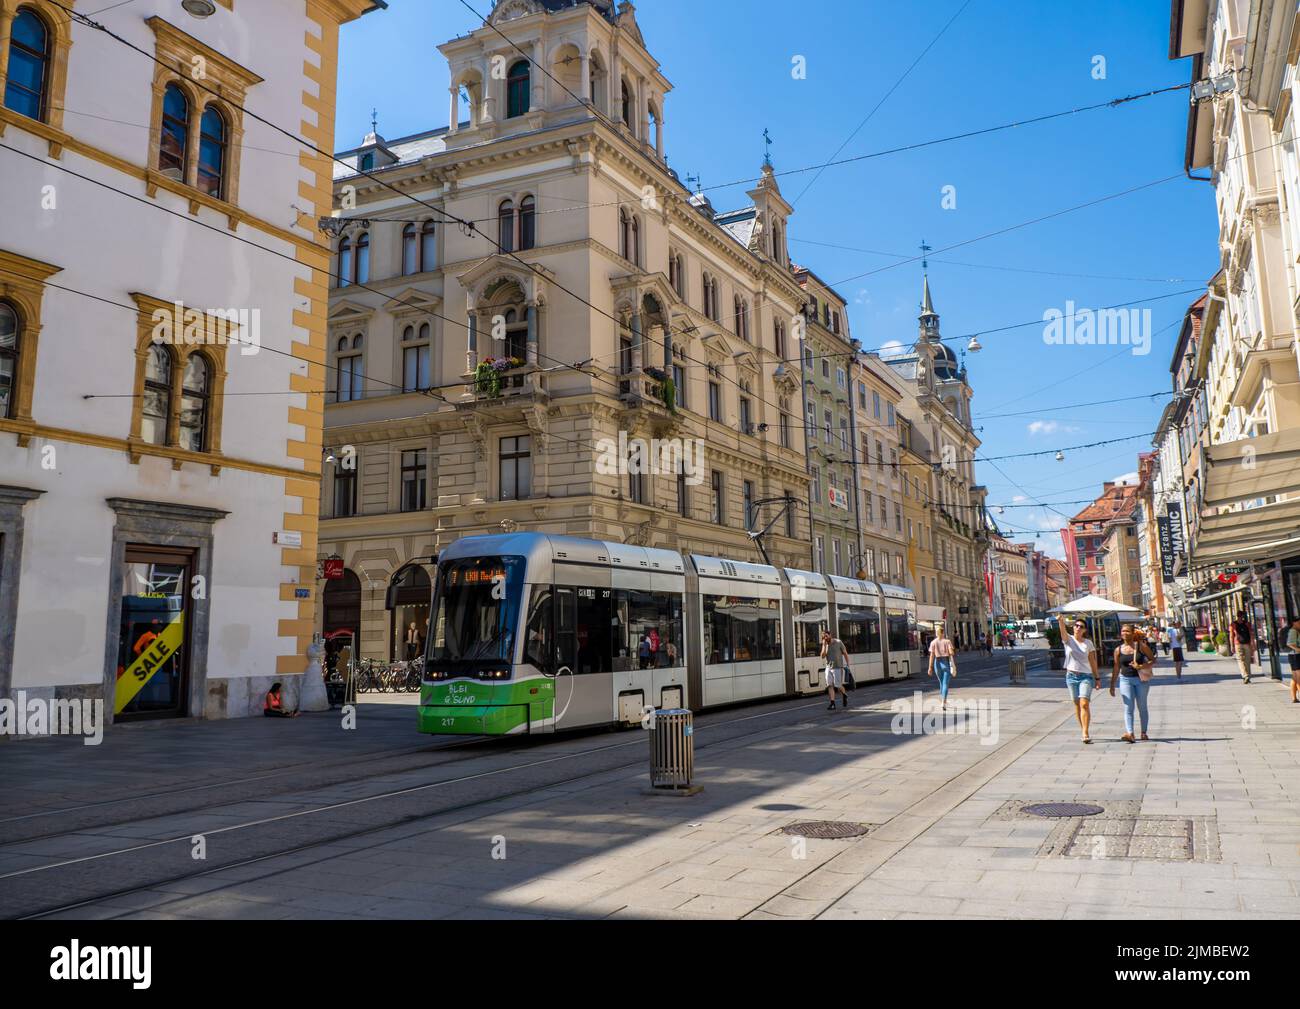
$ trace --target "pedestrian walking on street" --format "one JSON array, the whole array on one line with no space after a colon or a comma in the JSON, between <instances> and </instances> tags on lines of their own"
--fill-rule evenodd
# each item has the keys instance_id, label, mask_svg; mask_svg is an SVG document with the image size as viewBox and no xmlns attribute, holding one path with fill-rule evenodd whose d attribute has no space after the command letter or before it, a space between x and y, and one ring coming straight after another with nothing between
<instances>
[{"instance_id":1,"label":"pedestrian walking on street","mask_svg":"<svg viewBox=\"0 0 1300 1009\"><path fill-rule=\"evenodd\" d=\"M837 689L842 696L842 706L848 708L848 698L844 683L845 674L848 668L846 648L841 640L832 636L829 630L823 630L821 637L822 643L821 656L826 662L825 671L829 700L828 710L834 710Z\"/></svg>"},{"instance_id":2,"label":"pedestrian walking on street","mask_svg":"<svg viewBox=\"0 0 1300 1009\"><path fill-rule=\"evenodd\" d=\"M1167 657L1170 653L1170 635L1168 627L1161 627L1159 634L1159 640L1161 649Z\"/></svg>"},{"instance_id":3,"label":"pedestrian walking on street","mask_svg":"<svg viewBox=\"0 0 1300 1009\"><path fill-rule=\"evenodd\" d=\"M1237 662L1244 684L1249 684L1251 675L1250 667L1253 657L1255 641L1251 625L1244 610L1239 610L1236 619L1231 623L1230 637L1235 650Z\"/></svg>"},{"instance_id":4,"label":"pedestrian walking on street","mask_svg":"<svg viewBox=\"0 0 1300 1009\"><path fill-rule=\"evenodd\" d=\"M946 635L943 623L937 623L936 628L936 636L930 644L927 675L938 677L939 688L942 706L946 709L946 701L949 689L950 679L956 676L956 661L952 642Z\"/></svg>"},{"instance_id":5,"label":"pedestrian walking on street","mask_svg":"<svg viewBox=\"0 0 1300 1009\"><path fill-rule=\"evenodd\" d=\"M1125 733L1120 739L1129 743L1134 743L1134 707L1140 715L1141 739L1147 742L1149 719L1147 697L1153 670L1154 657L1145 641L1136 632L1134 625L1125 623L1121 631L1122 642L1115 650L1109 691L1111 696L1115 696L1117 680L1124 707Z\"/></svg>"},{"instance_id":6,"label":"pedestrian walking on street","mask_svg":"<svg viewBox=\"0 0 1300 1009\"><path fill-rule=\"evenodd\" d=\"M1086 623L1080 618L1068 632L1064 616L1058 615L1058 626L1065 654L1066 685L1075 708L1076 718L1080 726L1082 743L1090 744L1090 700L1094 690L1102 687L1096 648L1089 639Z\"/></svg>"},{"instance_id":7,"label":"pedestrian walking on street","mask_svg":"<svg viewBox=\"0 0 1300 1009\"><path fill-rule=\"evenodd\" d=\"M1182 628L1172 624L1168 629L1167 635L1171 649L1176 677L1181 678L1184 661L1184 634Z\"/></svg>"},{"instance_id":8,"label":"pedestrian walking on street","mask_svg":"<svg viewBox=\"0 0 1300 1009\"><path fill-rule=\"evenodd\" d=\"M1292 624L1286 636L1286 649L1290 670L1290 691L1292 703L1300 703L1300 619L1296 619Z\"/></svg>"}]
</instances>

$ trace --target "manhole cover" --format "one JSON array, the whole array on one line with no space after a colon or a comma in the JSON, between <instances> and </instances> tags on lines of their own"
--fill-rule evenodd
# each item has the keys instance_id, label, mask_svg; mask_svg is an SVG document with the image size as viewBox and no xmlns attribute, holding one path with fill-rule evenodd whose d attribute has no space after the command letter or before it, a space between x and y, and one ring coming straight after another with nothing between
<instances>
[{"instance_id":1,"label":"manhole cover","mask_svg":"<svg viewBox=\"0 0 1300 1009\"><path fill-rule=\"evenodd\" d=\"M841 839L865 835L870 828L866 825L857 823L836 821L808 821L788 825L780 831L785 834L820 839Z\"/></svg>"},{"instance_id":2,"label":"manhole cover","mask_svg":"<svg viewBox=\"0 0 1300 1009\"><path fill-rule=\"evenodd\" d=\"M1022 812L1040 817L1057 818L1088 816L1093 816L1104 812L1103 807L1091 804L1062 802L1049 802L1029 805L1022 808Z\"/></svg>"}]
</instances>

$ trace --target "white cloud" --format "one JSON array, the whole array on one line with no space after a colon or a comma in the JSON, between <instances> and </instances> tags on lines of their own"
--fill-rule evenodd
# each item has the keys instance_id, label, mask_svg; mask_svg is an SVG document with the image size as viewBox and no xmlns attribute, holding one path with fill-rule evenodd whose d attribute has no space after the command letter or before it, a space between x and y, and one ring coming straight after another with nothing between
<instances>
[{"instance_id":1,"label":"white cloud","mask_svg":"<svg viewBox=\"0 0 1300 1009\"><path fill-rule=\"evenodd\" d=\"M1023 503L1028 501L1028 498L1024 495L1015 495L1012 499L1012 503Z\"/></svg>"},{"instance_id":2,"label":"white cloud","mask_svg":"<svg viewBox=\"0 0 1300 1009\"><path fill-rule=\"evenodd\" d=\"M1075 426L1061 425L1058 421L1036 420L1027 424L1027 429L1030 435L1064 433L1078 433L1081 429Z\"/></svg>"},{"instance_id":3,"label":"white cloud","mask_svg":"<svg viewBox=\"0 0 1300 1009\"><path fill-rule=\"evenodd\" d=\"M890 340L881 346L879 354L886 356L902 352L905 349L904 344L896 340Z\"/></svg>"},{"instance_id":4,"label":"white cloud","mask_svg":"<svg viewBox=\"0 0 1300 1009\"><path fill-rule=\"evenodd\" d=\"M863 288L857 292L855 299L855 303L861 305L869 305L871 302L867 289Z\"/></svg>"}]
</instances>

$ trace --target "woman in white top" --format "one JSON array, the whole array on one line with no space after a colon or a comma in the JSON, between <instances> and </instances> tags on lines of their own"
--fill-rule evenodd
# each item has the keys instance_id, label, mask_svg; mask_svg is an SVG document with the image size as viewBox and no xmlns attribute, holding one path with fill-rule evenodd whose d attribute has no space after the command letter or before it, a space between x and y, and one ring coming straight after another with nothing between
<instances>
[{"instance_id":1,"label":"woman in white top","mask_svg":"<svg viewBox=\"0 0 1300 1009\"><path fill-rule=\"evenodd\" d=\"M942 705L945 709L948 692L950 679L956 676L956 666L953 643L946 635L944 624L940 621L936 626L936 638L930 643L929 652L928 675L938 677Z\"/></svg>"},{"instance_id":2,"label":"woman in white top","mask_svg":"<svg viewBox=\"0 0 1300 1009\"><path fill-rule=\"evenodd\" d=\"M1067 631L1064 615L1058 615L1058 626L1065 655L1066 684L1075 707L1076 717L1081 729L1083 743L1090 743L1090 699L1094 690L1100 688L1101 683L1096 650L1089 638L1085 622L1081 619L1076 620L1071 633Z\"/></svg>"}]
</instances>

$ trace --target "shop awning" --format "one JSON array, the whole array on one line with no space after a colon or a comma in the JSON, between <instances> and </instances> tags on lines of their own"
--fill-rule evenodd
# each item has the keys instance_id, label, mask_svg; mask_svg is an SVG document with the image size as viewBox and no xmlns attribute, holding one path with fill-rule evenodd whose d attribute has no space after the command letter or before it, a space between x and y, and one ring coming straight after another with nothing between
<instances>
[{"instance_id":1,"label":"shop awning","mask_svg":"<svg viewBox=\"0 0 1300 1009\"><path fill-rule=\"evenodd\" d=\"M1234 561L1245 563L1265 562L1276 556L1284 556L1300 542L1300 500L1291 500L1248 509L1203 517L1195 546L1194 559L1196 566L1203 567Z\"/></svg>"},{"instance_id":2,"label":"shop awning","mask_svg":"<svg viewBox=\"0 0 1300 1009\"><path fill-rule=\"evenodd\" d=\"M1292 428L1279 432L1205 447L1202 499L1205 507L1217 507L1250 500L1300 491L1300 428Z\"/></svg>"}]
</instances>

